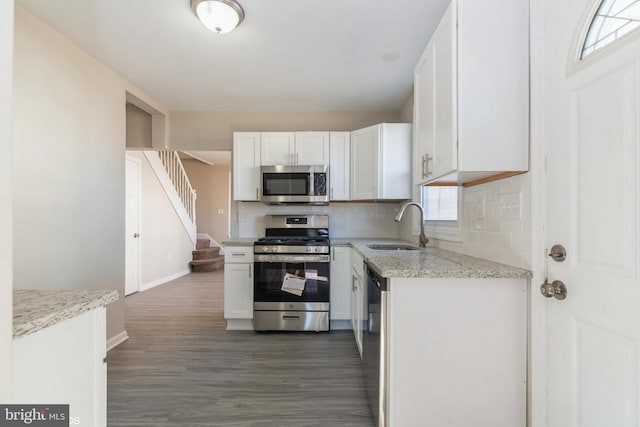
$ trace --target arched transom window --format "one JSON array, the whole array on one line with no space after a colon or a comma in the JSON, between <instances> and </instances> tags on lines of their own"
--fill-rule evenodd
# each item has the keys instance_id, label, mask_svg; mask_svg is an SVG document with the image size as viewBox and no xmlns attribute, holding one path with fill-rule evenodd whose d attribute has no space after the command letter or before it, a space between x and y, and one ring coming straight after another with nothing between
<instances>
[{"instance_id":1,"label":"arched transom window","mask_svg":"<svg viewBox=\"0 0 640 427\"><path fill-rule=\"evenodd\" d=\"M602 1L596 12L588 29L581 53L581 59L612 42L632 30L640 26L640 0L602 0Z\"/></svg>"}]
</instances>

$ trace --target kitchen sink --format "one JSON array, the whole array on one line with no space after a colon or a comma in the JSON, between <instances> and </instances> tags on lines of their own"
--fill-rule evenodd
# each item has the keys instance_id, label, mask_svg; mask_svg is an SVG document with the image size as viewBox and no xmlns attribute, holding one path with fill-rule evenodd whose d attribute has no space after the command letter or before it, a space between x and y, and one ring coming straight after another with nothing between
<instances>
[{"instance_id":1,"label":"kitchen sink","mask_svg":"<svg viewBox=\"0 0 640 427\"><path fill-rule=\"evenodd\" d=\"M370 244L369 243L368 248L375 250L382 250L405 251L413 251L420 250L420 248L415 247L407 245L397 244Z\"/></svg>"}]
</instances>

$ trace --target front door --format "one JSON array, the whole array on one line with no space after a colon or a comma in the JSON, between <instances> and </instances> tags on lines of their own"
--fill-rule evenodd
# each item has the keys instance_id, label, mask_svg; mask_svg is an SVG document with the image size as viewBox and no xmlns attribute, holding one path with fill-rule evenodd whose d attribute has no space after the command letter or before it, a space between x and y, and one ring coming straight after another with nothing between
<instances>
[{"instance_id":1,"label":"front door","mask_svg":"<svg viewBox=\"0 0 640 427\"><path fill-rule=\"evenodd\" d=\"M567 289L566 299L547 298L547 414L549 427L575 427L638 426L638 404L640 316L640 273L638 215L638 169L640 61L640 38L637 31L580 61L574 58L584 38L581 34L593 15L595 0L536 1L531 4L544 4L541 21L544 31L541 54L543 71L541 100L547 155L547 219L546 246L548 254L554 244L562 245L566 250L566 259L561 261L545 255L548 282L562 281ZM639 2L618 1L628 6ZM539 292L532 298L544 298Z\"/></svg>"}]
</instances>

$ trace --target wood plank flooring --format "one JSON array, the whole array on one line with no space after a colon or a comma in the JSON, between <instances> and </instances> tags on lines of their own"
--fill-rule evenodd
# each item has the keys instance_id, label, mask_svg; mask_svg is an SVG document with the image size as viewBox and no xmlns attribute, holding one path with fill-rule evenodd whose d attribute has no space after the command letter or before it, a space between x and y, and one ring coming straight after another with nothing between
<instances>
[{"instance_id":1,"label":"wood plank flooring","mask_svg":"<svg viewBox=\"0 0 640 427\"><path fill-rule=\"evenodd\" d=\"M365 391L360 361L351 331L339 331L328 333L265 333L226 331L223 316L223 271L187 275L170 283L126 297L128 341L108 353L108 426L213 426L328 427L333 426L373 427L373 423Z\"/></svg>"}]
</instances>

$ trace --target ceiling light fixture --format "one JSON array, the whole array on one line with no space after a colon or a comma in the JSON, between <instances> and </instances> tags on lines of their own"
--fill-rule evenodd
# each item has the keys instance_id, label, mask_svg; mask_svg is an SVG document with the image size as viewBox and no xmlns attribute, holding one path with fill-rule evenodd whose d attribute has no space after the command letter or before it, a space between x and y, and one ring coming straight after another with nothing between
<instances>
[{"instance_id":1,"label":"ceiling light fixture","mask_svg":"<svg viewBox=\"0 0 640 427\"><path fill-rule=\"evenodd\" d=\"M191 7L200 20L208 29L217 33L226 33L231 31L243 21L244 17L244 11L240 4L234 0L191 0Z\"/></svg>"}]
</instances>

